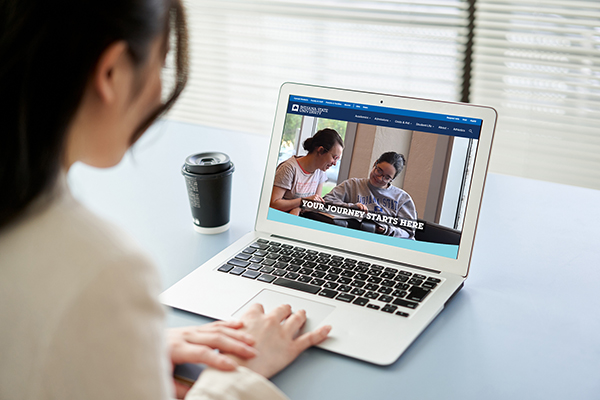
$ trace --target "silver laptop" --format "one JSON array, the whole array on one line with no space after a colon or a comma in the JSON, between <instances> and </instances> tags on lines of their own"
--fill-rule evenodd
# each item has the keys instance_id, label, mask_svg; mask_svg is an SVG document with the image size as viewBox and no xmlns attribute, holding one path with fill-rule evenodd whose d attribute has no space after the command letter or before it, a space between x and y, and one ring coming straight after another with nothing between
<instances>
[{"instance_id":1,"label":"silver laptop","mask_svg":"<svg viewBox=\"0 0 600 400\"><path fill-rule=\"evenodd\" d=\"M334 328L320 348L379 365L394 363L462 287L468 273L497 114L493 108L315 86L287 83L281 86L254 232L247 234L161 294L161 300L165 305L217 319L236 319L252 304L261 302L267 311L283 303L290 304L294 310L306 309L308 318L304 330L328 324ZM343 154L334 167L329 168L323 188L324 203L304 201L299 216L269 207L277 165L291 157L303 155L302 142L324 128L335 129L344 139ZM349 179L368 179L378 158L387 151L402 154L406 161L403 171L390 183L409 195L416 210L416 219L389 212L400 206L384 199L369 198L369 211L359 212L356 207L333 206L325 195Z\"/></svg>"}]
</instances>

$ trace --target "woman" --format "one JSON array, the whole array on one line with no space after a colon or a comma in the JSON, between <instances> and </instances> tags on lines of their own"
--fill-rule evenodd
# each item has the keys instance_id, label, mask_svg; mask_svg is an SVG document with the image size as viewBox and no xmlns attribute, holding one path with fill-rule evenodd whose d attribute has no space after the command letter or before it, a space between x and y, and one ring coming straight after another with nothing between
<instances>
[{"instance_id":1,"label":"woman","mask_svg":"<svg viewBox=\"0 0 600 400\"><path fill-rule=\"evenodd\" d=\"M381 155L374 164L368 178L351 178L338 185L323 198L325 202L348 207L353 207L369 212L374 212L410 220L417 220L417 215L415 205L410 195L401 189L390 184L403 169L405 165L404 155L393 152L388 152ZM414 239L414 229L389 225L383 225L377 224L375 233L398 237Z\"/></svg>"},{"instance_id":2,"label":"woman","mask_svg":"<svg viewBox=\"0 0 600 400\"><path fill-rule=\"evenodd\" d=\"M305 140L302 147L309 153L301 157L294 156L285 161L278 166L275 176L273 189L270 203L270 207L296 215L300 214L300 207L302 199L323 202L321 196L323 184L327 179L325 171L336 164L342 155L343 147L343 142L338 132L333 129L326 128L319 131L312 137Z\"/></svg>"},{"instance_id":3,"label":"woman","mask_svg":"<svg viewBox=\"0 0 600 400\"><path fill-rule=\"evenodd\" d=\"M77 161L101 168L116 165L149 125L172 105L186 84L186 33L181 0L60 0L54 1L0 0L0 91L2 95L0 149L0 321L0 398L166 399L174 395L183 396L188 388L176 386L170 376L174 364L189 362L209 365L186 395L189 399L221 398L225 392L234 398L283 398L282 393L266 379L282 369L307 347L321 342L328 335L328 327L293 338L307 316L301 311L292 314L289 306L282 306L267 314L257 304L237 322L221 322L169 331L168 344L163 331L164 310L158 301L159 284L157 272L145 256L121 233L89 212L72 197L66 184L66 171ZM169 43L175 46L176 74L174 89L165 102L161 102L161 73Z\"/></svg>"}]
</instances>

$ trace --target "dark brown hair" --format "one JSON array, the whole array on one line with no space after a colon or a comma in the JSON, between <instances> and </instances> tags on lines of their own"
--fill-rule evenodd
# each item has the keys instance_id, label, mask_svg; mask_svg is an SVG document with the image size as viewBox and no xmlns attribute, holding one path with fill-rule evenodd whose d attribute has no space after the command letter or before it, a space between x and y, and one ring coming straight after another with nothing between
<instances>
[{"instance_id":1,"label":"dark brown hair","mask_svg":"<svg viewBox=\"0 0 600 400\"><path fill-rule=\"evenodd\" d=\"M342 138L336 130L329 128L325 128L316 132L315 135L307 139L303 143L303 148L309 153L311 153L317 149L322 146L326 152L330 151L337 142L343 149L344 145Z\"/></svg>"},{"instance_id":2,"label":"dark brown hair","mask_svg":"<svg viewBox=\"0 0 600 400\"><path fill-rule=\"evenodd\" d=\"M152 41L163 34L167 41L173 33L174 41L176 79L173 90L166 101L132 133L131 143L135 142L149 126L173 104L185 86L187 78L187 35L184 13L180 0L0 0L0 119L1 123L0 142L0 228L17 217L33 200L53 186L60 171L68 126L80 103L86 86L102 53L109 46L117 41L125 41L134 64L140 66L147 62Z\"/></svg>"},{"instance_id":3,"label":"dark brown hair","mask_svg":"<svg viewBox=\"0 0 600 400\"><path fill-rule=\"evenodd\" d=\"M374 165L375 166L382 162L386 162L390 164L394 167L396 171L393 178L395 178L403 169L406 164L405 158L402 154L394 152L386 152L381 155L376 161Z\"/></svg>"}]
</instances>

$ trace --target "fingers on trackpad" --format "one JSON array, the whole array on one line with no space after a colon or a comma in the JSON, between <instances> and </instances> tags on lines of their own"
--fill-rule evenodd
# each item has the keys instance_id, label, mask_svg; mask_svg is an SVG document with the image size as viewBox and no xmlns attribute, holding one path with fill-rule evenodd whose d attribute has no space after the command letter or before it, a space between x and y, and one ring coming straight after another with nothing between
<instances>
[{"instance_id":1,"label":"fingers on trackpad","mask_svg":"<svg viewBox=\"0 0 600 400\"><path fill-rule=\"evenodd\" d=\"M334 306L310 300L295 296L277 292L268 289L264 289L252 298L232 315L234 318L238 318L253 304L258 303L262 304L266 313L283 304L287 304L291 305L293 313L302 309L306 311L307 317L307 321L301 331L301 333L313 330L318 327L321 323L335 308Z\"/></svg>"}]
</instances>

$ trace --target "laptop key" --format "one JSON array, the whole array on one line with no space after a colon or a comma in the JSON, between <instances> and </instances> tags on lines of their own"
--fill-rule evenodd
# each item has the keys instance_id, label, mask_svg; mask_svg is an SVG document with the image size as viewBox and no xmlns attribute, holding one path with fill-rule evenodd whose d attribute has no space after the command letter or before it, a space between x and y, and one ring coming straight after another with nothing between
<instances>
[{"instance_id":1,"label":"laptop key","mask_svg":"<svg viewBox=\"0 0 600 400\"><path fill-rule=\"evenodd\" d=\"M329 289L323 289L317 294L320 296L326 297L329 298L334 298L338 293L337 291Z\"/></svg>"},{"instance_id":2,"label":"laptop key","mask_svg":"<svg viewBox=\"0 0 600 400\"><path fill-rule=\"evenodd\" d=\"M398 311L394 314L404 317L409 317L410 314L405 312L399 311Z\"/></svg>"},{"instance_id":3,"label":"laptop key","mask_svg":"<svg viewBox=\"0 0 600 400\"><path fill-rule=\"evenodd\" d=\"M269 245L264 243L254 243L249 246L251 247L262 250L269 248Z\"/></svg>"},{"instance_id":4,"label":"laptop key","mask_svg":"<svg viewBox=\"0 0 600 400\"><path fill-rule=\"evenodd\" d=\"M285 276L285 277L293 280L297 279L300 275L298 273L292 272L288 272Z\"/></svg>"},{"instance_id":5,"label":"laptop key","mask_svg":"<svg viewBox=\"0 0 600 400\"><path fill-rule=\"evenodd\" d=\"M257 249L250 247L247 248L242 251L243 253L252 254L256 252L257 250Z\"/></svg>"},{"instance_id":6,"label":"laptop key","mask_svg":"<svg viewBox=\"0 0 600 400\"><path fill-rule=\"evenodd\" d=\"M244 268L251 264L250 263L246 261L235 259L236 258L229 260L228 263L237 267L244 267Z\"/></svg>"},{"instance_id":7,"label":"laptop key","mask_svg":"<svg viewBox=\"0 0 600 400\"><path fill-rule=\"evenodd\" d=\"M381 311L389 313L394 313L396 311L397 307L392 305L386 304L381 310Z\"/></svg>"},{"instance_id":8,"label":"laptop key","mask_svg":"<svg viewBox=\"0 0 600 400\"><path fill-rule=\"evenodd\" d=\"M409 294L406 298L409 300L420 302L430 293L430 290L425 289L420 287L411 287L413 288L409 289Z\"/></svg>"},{"instance_id":9,"label":"laptop key","mask_svg":"<svg viewBox=\"0 0 600 400\"><path fill-rule=\"evenodd\" d=\"M313 278L311 276L305 275L301 275L297 280L301 282L306 283L310 282Z\"/></svg>"},{"instance_id":10,"label":"laptop key","mask_svg":"<svg viewBox=\"0 0 600 400\"><path fill-rule=\"evenodd\" d=\"M365 297L375 300L376 299L379 297L379 294L371 291L372 292L367 292L365 295Z\"/></svg>"},{"instance_id":11,"label":"laptop key","mask_svg":"<svg viewBox=\"0 0 600 400\"><path fill-rule=\"evenodd\" d=\"M379 301L381 301L387 303L388 303L395 299L391 296L385 295L381 295L379 299Z\"/></svg>"},{"instance_id":12,"label":"laptop key","mask_svg":"<svg viewBox=\"0 0 600 400\"><path fill-rule=\"evenodd\" d=\"M272 274L278 276L283 276L288 272L282 269L274 269L276 270L272 271Z\"/></svg>"},{"instance_id":13,"label":"laptop key","mask_svg":"<svg viewBox=\"0 0 600 400\"><path fill-rule=\"evenodd\" d=\"M260 269L261 272L266 273L270 273L275 269L272 267L265 266Z\"/></svg>"},{"instance_id":14,"label":"laptop key","mask_svg":"<svg viewBox=\"0 0 600 400\"><path fill-rule=\"evenodd\" d=\"M262 265L254 263L250 264L247 268L251 270L260 270L262 266Z\"/></svg>"},{"instance_id":15,"label":"laptop key","mask_svg":"<svg viewBox=\"0 0 600 400\"><path fill-rule=\"evenodd\" d=\"M251 270L248 270L242 274L242 278L243 277L251 279L256 279L259 275L260 277L260 272Z\"/></svg>"},{"instance_id":16,"label":"laptop key","mask_svg":"<svg viewBox=\"0 0 600 400\"><path fill-rule=\"evenodd\" d=\"M246 271L246 269L241 267L234 267L230 272L230 274L236 275L240 275Z\"/></svg>"},{"instance_id":17,"label":"laptop key","mask_svg":"<svg viewBox=\"0 0 600 400\"><path fill-rule=\"evenodd\" d=\"M341 293L334 299L339 300L345 302L351 302L355 297L354 295L350 295L346 293Z\"/></svg>"},{"instance_id":18,"label":"laptop key","mask_svg":"<svg viewBox=\"0 0 600 400\"><path fill-rule=\"evenodd\" d=\"M417 308L418 304L418 303L413 302L401 299L395 299L392 303L392 304L408 308L415 309Z\"/></svg>"},{"instance_id":19,"label":"laptop key","mask_svg":"<svg viewBox=\"0 0 600 400\"><path fill-rule=\"evenodd\" d=\"M353 289L352 288L352 287L348 285L340 285L338 288L339 291L344 292L348 292Z\"/></svg>"},{"instance_id":20,"label":"laptop key","mask_svg":"<svg viewBox=\"0 0 600 400\"><path fill-rule=\"evenodd\" d=\"M358 288L355 288L349 293L360 296L364 294L366 290Z\"/></svg>"},{"instance_id":21,"label":"laptop key","mask_svg":"<svg viewBox=\"0 0 600 400\"><path fill-rule=\"evenodd\" d=\"M384 287L382 286L377 290L379 293L386 294L386 295L391 293L393 290L392 288L388 287Z\"/></svg>"},{"instance_id":22,"label":"laptop key","mask_svg":"<svg viewBox=\"0 0 600 400\"><path fill-rule=\"evenodd\" d=\"M257 279L259 281L270 283L274 280L276 279L276 277L272 275L262 273Z\"/></svg>"},{"instance_id":23,"label":"laptop key","mask_svg":"<svg viewBox=\"0 0 600 400\"><path fill-rule=\"evenodd\" d=\"M328 289L336 289L339 285L338 283L332 282L326 282L323 286Z\"/></svg>"},{"instance_id":24,"label":"laptop key","mask_svg":"<svg viewBox=\"0 0 600 400\"><path fill-rule=\"evenodd\" d=\"M380 308L380 306L373 304L368 304L366 305L368 309L369 308L376 310L379 310Z\"/></svg>"},{"instance_id":25,"label":"laptop key","mask_svg":"<svg viewBox=\"0 0 600 400\"><path fill-rule=\"evenodd\" d=\"M369 301L368 299L362 297L358 297L351 303L357 305L362 306L366 305Z\"/></svg>"},{"instance_id":26,"label":"laptop key","mask_svg":"<svg viewBox=\"0 0 600 400\"><path fill-rule=\"evenodd\" d=\"M252 255L245 253L240 253L235 256L236 259L244 260L246 261L252 257Z\"/></svg>"},{"instance_id":27,"label":"laptop key","mask_svg":"<svg viewBox=\"0 0 600 400\"><path fill-rule=\"evenodd\" d=\"M325 275L324 279L332 281L337 281L335 280L339 279L339 275L337 275L329 273L330 274Z\"/></svg>"},{"instance_id":28,"label":"laptop key","mask_svg":"<svg viewBox=\"0 0 600 400\"><path fill-rule=\"evenodd\" d=\"M314 285L321 286L326 283L326 281L322 279L317 278L313 278L310 283Z\"/></svg>"},{"instance_id":29,"label":"laptop key","mask_svg":"<svg viewBox=\"0 0 600 400\"><path fill-rule=\"evenodd\" d=\"M295 281L280 277L273 281L273 284L309 293L315 294L321 290L321 287L317 286L311 285L297 281Z\"/></svg>"},{"instance_id":30,"label":"laptop key","mask_svg":"<svg viewBox=\"0 0 600 400\"><path fill-rule=\"evenodd\" d=\"M362 288L364 285L365 287L366 282L356 279L350 283L352 284L351 285L355 287Z\"/></svg>"},{"instance_id":31,"label":"laptop key","mask_svg":"<svg viewBox=\"0 0 600 400\"><path fill-rule=\"evenodd\" d=\"M233 270L233 266L228 264L226 264L217 269L219 270L217 271L224 272L229 272L232 268Z\"/></svg>"}]
</instances>

